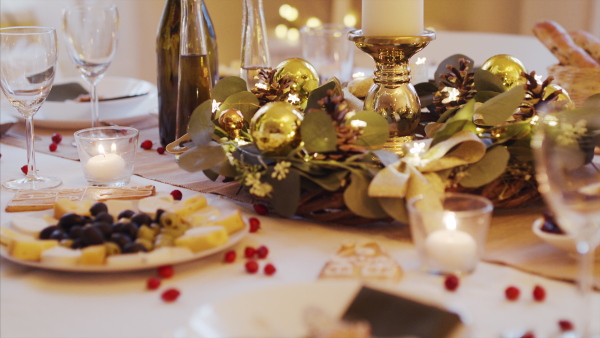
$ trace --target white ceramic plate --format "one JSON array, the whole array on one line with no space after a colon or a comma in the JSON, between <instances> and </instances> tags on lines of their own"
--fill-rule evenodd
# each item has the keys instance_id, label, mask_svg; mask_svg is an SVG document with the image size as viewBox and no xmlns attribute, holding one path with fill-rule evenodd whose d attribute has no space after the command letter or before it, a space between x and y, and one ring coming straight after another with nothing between
<instances>
[{"instance_id":1,"label":"white ceramic plate","mask_svg":"<svg viewBox=\"0 0 600 338\"><path fill-rule=\"evenodd\" d=\"M547 243L557 248L566 252L575 257L577 257L579 254L576 247L576 240L574 236L570 236L566 234L559 234L551 233L541 230L544 223L543 217L542 217L535 220L533 224L532 229L535 235L542 240ZM595 253L595 257L597 260L600 259L600 248Z\"/></svg>"},{"instance_id":2,"label":"white ceramic plate","mask_svg":"<svg viewBox=\"0 0 600 338\"><path fill-rule=\"evenodd\" d=\"M137 79L121 77L105 77L98 85L98 96L105 99L146 93L148 94L127 98L99 102L99 116L101 120L125 126L142 120L152 113L157 113L157 91L156 86L149 82ZM83 129L91 126L91 102L77 102L69 100L64 102L46 101L34 117L34 125L37 127L59 129ZM3 99L1 103L1 109L18 118L23 119L7 100ZM86 90L90 87L80 78L70 78L55 82L59 84L74 82L80 83Z\"/></svg>"}]
</instances>

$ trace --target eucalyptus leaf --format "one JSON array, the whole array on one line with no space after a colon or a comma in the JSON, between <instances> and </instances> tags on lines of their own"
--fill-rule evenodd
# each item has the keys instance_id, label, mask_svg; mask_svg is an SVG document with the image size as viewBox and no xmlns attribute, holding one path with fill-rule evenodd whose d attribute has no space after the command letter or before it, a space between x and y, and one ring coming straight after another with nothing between
<instances>
[{"instance_id":1,"label":"eucalyptus leaf","mask_svg":"<svg viewBox=\"0 0 600 338\"><path fill-rule=\"evenodd\" d=\"M478 69L474 74L473 81L474 79L474 85L477 92L484 91L489 91L501 93L507 91L503 84L501 79L497 76L486 70L482 69Z\"/></svg>"},{"instance_id":2,"label":"eucalyptus leaf","mask_svg":"<svg viewBox=\"0 0 600 338\"><path fill-rule=\"evenodd\" d=\"M457 111L453 117L449 118L445 124L437 130L431 145L432 146L449 138L459 131L463 130L467 130L474 131L476 128L472 121L472 117L474 112L474 107L475 101L471 100L461 108Z\"/></svg>"},{"instance_id":3,"label":"eucalyptus leaf","mask_svg":"<svg viewBox=\"0 0 600 338\"><path fill-rule=\"evenodd\" d=\"M395 163L399 160L399 156L396 154L387 150L380 149L378 150L371 151L381 162L384 166L387 166Z\"/></svg>"},{"instance_id":4,"label":"eucalyptus leaf","mask_svg":"<svg viewBox=\"0 0 600 338\"><path fill-rule=\"evenodd\" d=\"M232 178L237 177L238 173L235 167L231 165L228 159L225 159L211 169L220 175L224 177Z\"/></svg>"},{"instance_id":5,"label":"eucalyptus leaf","mask_svg":"<svg viewBox=\"0 0 600 338\"><path fill-rule=\"evenodd\" d=\"M523 86L518 86L510 90L488 100L479 107L476 111L477 114L481 116L486 125L494 126L504 122L510 117L511 117L523 101L525 94L525 90Z\"/></svg>"},{"instance_id":6,"label":"eucalyptus leaf","mask_svg":"<svg viewBox=\"0 0 600 338\"><path fill-rule=\"evenodd\" d=\"M532 148L531 147L531 137L529 137L524 139L510 142L508 149L513 159L521 163L532 162L534 161Z\"/></svg>"},{"instance_id":7,"label":"eucalyptus leaf","mask_svg":"<svg viewBox=\"0 0 600 338\"><path fill-rule=\"evenodd\" d=\"M215 85L211 92L211 98L219 102L223 102L230 96L236 93L243 91L247 91L247 82L239 77L234 76L230 76L222 79Z\"/></svg>"},{"instance_id":8,"label":"eucalyptus leaf","mask_svg":"<svg viewBox=\"0 0 600 338\"><path fill-rule=\"evenodd\" d=\"M475 94L474 98L476 102L485 102L494 97L500 94L499 92L491 91L480 91Z\"/></svg>"},{"instance_id":9,"label":"eucalyptus leaf","mask_svg":"<svg viewBox=\"0 0 600 338\"><path fill-rule=\"evenodd\" d=\"M276 212L282 216L287 217L293 216L296 212L297 208L299 204L301 191L300 186L300 174L295 169L291 168L284 178L280 180L276 177L272 177L273 172L273 167L269 167L264 176L264 181L273 187L270 202Z\"/></svg>"},{"instance_id":10,"label":"eucalyptus leaf","mask_svg":"<svg viewBox=\"0 0 600 338\"><path fill-rule=\"evenodd\" d=\"M206 170L211 168L215 165L224 160L226 157L225 153L221 145L200 145L192 148L180 155L178 163L181 168L189 172L194 172Z\"/></svg>"},{"instance_id":11,"label":"eucalyptus leaf","mask_svg":"<svg viewBox=\"0 0 600 338\"><path fill-rule=\"evenodd\" d=\"M360 171L351 171L350 183L346 188L344 192L344 201L347 207L355 214L362 217L375 219L387 217L387 215L380 205L378 199L368 196L368 187L370 180L365 174Z\"/></svg>"},{"instance_id":12,"label":"eucalyptus leaf","mask_svg":"<svg viewBox=\"0 0 600 338\"><path fill-rule=\"evenodd\" d=\"M406 200L403 198L378 198L379 203L382 208L387 214L395 220L405 224L409 223L408 213L406 209Z\"/></svg>"},{"instance_id":13,"label":"eucalyptus leaf","mask_svg":"<svg viewBox=\"0 0 600 338\"><path fill-rule=\"evenodd\" d=\"M389 127L386 119L382 116L372 111L365 110L357 113L351 117L350 121L357 120L366 122L366 126L363 130L363 133L355 143L354 145L366 147L370 149L376 148L380 148L383 144L387 142L389 135Z\"/></svg>"},{"instance_id":14,"label":"eucalyptus leaf","mask_svg":"<svg viewBox=\"0 0 600 338\"><path fill-rule=\"evenodd\" d=\"M214 171L210 169L206 169L208 170L203 170L204 175L212 181L214 181L213 182L217 180L219 176L219 174Z\"/></svg>"},{"instance_id":15,"label":"eucalyptus leaf","mask_svg":"<svg viewBox=\"0 0 600 338\"><path fill-rule=\"evenodd\" d=\"M225 99L219 108L219 112L223 111L230 108L236 109L242 112L245 121L249 123L255 113L259 108L260 104L257 98L253 93L247 91L243 91L231 95Z\"/></svg>"},{"instance_id":16,"label":"eucalyptus leaf","mask_svg":"<svg viewBox=\"0 0 600 338\"><path fill-rule=\"evenodd\" d=\"M462 59L468 60L469 62L467 66L467 71L470 72L472 71L474 63L473 59L472 59L465 55L461 54L455 54L448 57L441 62L440 62L438 67L435 72L434 77L434 82L437 83L441 80L439 75L445 74L449 72L447 66L453 66L459 70L460 65L459 60Z\"/></svg>"},{"instance_id":17,"label":"eucalyptus leaf","mask_svg":"<svg viewBox=\"0 0 600 338\"><path fill-rule=\"evenodd\" d=\"M188 133L195 145L207 145L212 139L215 128L215 126L212 121L212 102L208 100L198 106L192 113L188 126Z\"/></svg>"},{"instance_id":18,"label":"eucalyptus leaf","mask_svg":"<svg viewBox=\"0 0 600 338\"><path fill-rule=\"evenodd\" d=\"M337 147L337 134L331 118L328 114L320 110L312 110L305 114L300 131L305 148L309 152L321 153L335 151Z\"/></svg>"},{"instance_id":19,"label":"eucalyptus leaf","mask_svg":"<svg viewBox=\"0 0 600 338\"><path fill-rule=\"evenodd\" d=\"M333 90L334 95L343 95L342 88L340 83L338 79L334 77L324 84L310 92L307 101L307 105L304 111L309 113L311 109L322 109L321 105L317 102L326 96L329 90Z\"/></svg>"},{"instance_id":20,"label":"eucalyptus leaf","mask_svg":"<svg viewBox=\"0 0 600 338\"><path fill-rule=\"evenodd\" d=\"M531 133L531 125L530 121L518 121L520 122L511 123L500 127L496 127L491 129L492 134L500 135L496 141L496 143L504 143L510 140L518 138L522 138Z\"/></svg>"},{"instance_id":21,"label":"eucalyptus leaf","mask_svg":"<svg viewBox=\"0 0 600 338\"><path fill-rule=\"evenodd\" d=\"M435 122L439 123L443 123L455 113L461 107L456 107L448 109L438 118L439 119Z\"/></svg>"},{"instance_id":22,"label":"eucalyptus leaf","mask_svg":"<svg viewBox=\"0 0 600 338\"><path fill-rule=\"evenodd\" d=\"M502 146L495 146L488 149L484 157L479 161L469 166L465 171L465 175L459 182L460 185L467 188L476 188L488 184L497 178L505 172L510 156L510 154L506 147Z\"/></svg>"}]
</instances>

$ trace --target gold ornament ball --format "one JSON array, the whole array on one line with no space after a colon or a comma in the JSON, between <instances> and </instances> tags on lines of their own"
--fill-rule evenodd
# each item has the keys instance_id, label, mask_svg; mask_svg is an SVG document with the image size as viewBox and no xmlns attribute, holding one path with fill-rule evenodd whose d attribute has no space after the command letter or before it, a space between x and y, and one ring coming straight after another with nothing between
<instances>
[{"instance_id":1,"label":"gold ornament ball","mask_svg":"<svg viewBox=\"0 0 600 338\"><path fill-rule=\"evenodd\" d=\"M299 58L290 58L281 62L276 68L277 70L274 76L275 81L280 81L283 77L288 76L292 81L290 88L294 90L280 98L281 101L287 102L297 107L303 111L306 107L308 97L311 91L319 87L319 79L317 71L315 69L310 63L303 59Z\"/></svg>"},{"instance_id":2,"label":"gold ornament ball","mask_svg":"<svg viewBox=\"0 0 600 338\"><path fill-rule=\"evenodd\" d=\"M223 129L228 133L230 137L235 138L239 137L240 132L244 125L244 117L241 111L233 108L229 108L221 112L218 119L219 126Z\"/></svg>"},{"instance_id":3,"label":"gold ornament ball","mask_svg":"<svg viewBox=\"0 0 600 338\"><path fill-rule=\"evenodd\" d=\"M545 100L549 95L558 90L562 90L562 92L558 95L556 100L557 102L566 101L565 104L564 108L569 109L573 109L576 107L575 106L569 95L565 89L558 85L553 83L552 83L545 87L543 97Z\"/></svg>"},{"instance_id":4,"label":"gold ornament ball","mask_svg":"<svg viewBox=\"0 0 600 338\"><path fill-rule=\"evenodd\" d=\"M490 72L500 78L504 86L507 90L526 83L526 79L521 74L527 71L520 60L510 55L500 54L501 55L496 55L490 58L483 64L481 68Z\"/></svg>"},{"instance_id":5,"label":"gold ornament ball","mask_svg":"<svg viewBox=\"0 0 600 338\"><path fill-rule=\"evenodd\" d=\"M274 155L286 155L292 150L301 144L300 127L304 116L293 106L284 102L272 102L265 105L258 110L253 117L250 124L250 132L256 146L262 153Z\"/></svg>"}]
</instances>

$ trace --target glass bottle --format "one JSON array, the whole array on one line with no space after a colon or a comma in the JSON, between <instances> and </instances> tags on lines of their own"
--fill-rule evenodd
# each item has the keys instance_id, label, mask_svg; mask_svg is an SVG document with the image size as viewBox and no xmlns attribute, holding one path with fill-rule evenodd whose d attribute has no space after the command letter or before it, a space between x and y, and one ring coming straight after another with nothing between
<instances>
[{"instance_id":1,"label":"glass bottle","mask_svg":"<svg viewBox=\"0 0 600 338\"><path fill-rule=\"evenodd\" d=\"M181 5L180 53L179 58L179 73L177 106L176 129L176 140L187 133L188 125L191 115L196 107L210 98L210 91L212 87L212 79L208 56L207 36L202 7L204 0L182 0Z\"/></svg>"},{"instance_id":2,"label":"glass bottle","mask_svg":"<svg viewBox=\"0 0 600 338\"><path fill-rule=\"evenodd\" d=\"M271 64L268 46L263 9L263 0L244 0L243 5L242 39L241 58L241 76L247 83L249 89L253 88L257 82L256 78L260 69L271 68Z\"/></svg>"},{"instance_id":3,"label":"glass bottle","mask_svg":"<svg viewBox=\"0 0 600 338\"><path fill-rule=\"evenodd\" d=\"M163 12L156 39L157 73L158 106L159 110L159 132L161 145L164 147L176 139L176 125L177 107L180 42L181 10L182 0L167 0ZM213 24L204 2L201 3L204 20L205 33L208 50L208 54L213 84L214 85L218 79L218 52L216 36Z\"/></svg>"}]
</instances>

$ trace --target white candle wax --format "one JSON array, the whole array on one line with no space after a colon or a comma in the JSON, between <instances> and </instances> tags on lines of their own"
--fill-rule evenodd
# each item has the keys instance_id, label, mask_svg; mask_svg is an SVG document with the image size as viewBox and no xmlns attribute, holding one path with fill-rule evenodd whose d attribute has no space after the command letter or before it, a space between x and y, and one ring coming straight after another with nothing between
<instances>
[{"instance_id":1,"label":"white candle wax","mask_svg":"<svg viewBox=\"0 0 600 338\"><path fill-rule=\"evenodd\" d=\"M115 179L123 175L123 173L126 164L124 159L120 156L116 154L112 153L104 154L97 155L89 159L86 165L86 168L89 175L96 179L101 180L106 180Z\"/></svg>"},{"instance_id":2,"label":"white candle wax","mask_svg":"<svg viewBox=\"0 0 600 338\"><path fill-rule=\"evenodd\" d=\"M420 35L424 29L424 7L423 0L362 0L362 31L365 36L413 36Z\"/></svg>"},{"instance_id":3,"label":"white candle wax","mask_svg":"<svg viewBox=\"0 0 600 338\"><path fill-rule=\"evenodd\" d=\"M477 251L477 245L473 237L464 231L456 230L436 230L429 235L425 241L425 253L430 267L444 272L465 271L471 271L475 266L478 260Z\"/></svg>"}]
</instances>

